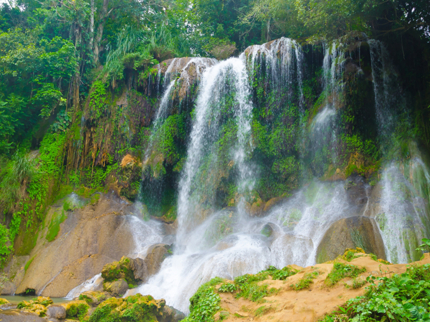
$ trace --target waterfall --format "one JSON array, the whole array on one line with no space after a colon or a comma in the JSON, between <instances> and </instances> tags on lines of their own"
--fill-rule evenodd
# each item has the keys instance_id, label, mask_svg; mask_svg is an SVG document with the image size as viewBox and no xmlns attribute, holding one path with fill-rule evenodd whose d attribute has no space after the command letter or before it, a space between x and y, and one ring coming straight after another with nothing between
<instances>
[{"instance_id":1,"label":"waterfall","mask_svg":"<svg viewBox=\"0 0 430 322\"><path fill-rule=\"evenodd\" d=\"M390 146L390 140L395 131L396 122L400 114L404 111L405 103L397 73L394 69L390 59L389 54L382 42L373 39L368 41L370 48L371 61L374 90L376 116L379 127L378 126L379 135L382 145Z\"/></svg>"},{"instance_id":2,"label":"waterfall","mask_svg":"<svg viewBox=\"0 0 430 322\"><path fill-rule=\"evenodd\" d=\"M275 89L279 93L286 91L290 101L294 92L294 84L296 83L299 90L299 104L302 109L304 103L303 84L303 65L304 55L301 46L294 40L282 37L268 44L258 45L251 46L247 51L249 68L251 72L251 76L255 74L261 77L265 74L271 88ZM294 73L297 76L294 78Z\"/></svg>"},{"instance_id":3,"label":"waterfall","mask_svg":"<svg viewBox=\"0 0 430 322\"><path fill-rule=\"evenodd\" d=\"M151 277L146 284L140 285L137 289L129 290L125 297L136 293L147 294L166 299L167 303L184 312L188 312L189 299L196 291L200 285L217 276L231 280L238 276L248 273L254 274L272 265L283 267L290 264L305 266L315 264L315 257L318 246L324 235L334 221L353 215L355 209L348 202L343 182L337 183L323 183L315 181L303 188L286 201L277 206L266 216L262 218L249 218L245 221L241 220L240 215L234 209L228 208L214 213L201 224L191 230L188 234L187 243L188 247L183 252L176 252L164 260L159 273Z\"/></svg>"},{"instance_id":4,"label":"waterfall","mask_svg":"<svg viewBox=\"0 0 430 322\"><path fill-rule=\"evenodd\" d=\"M324 56L322 69L323 75L323 90L319 99L320 105L315 107L320 110L314 112L312 122L309 131L309 147L310 159L312 163L312 168L315 176L322 176L326 171L325 165L336 164L338 160L337 151L337 144L339 127L337 117L337 111L343 103L343 69L345 60L342 44L335 41L330 46L324 44Z\"/></svg>"},{"instance_id":5,"label":"waterfall","mask_svg":"<svg viewBox=\"0 0 430 322\"><path fill-rule=\"evenodd\" d=\"M193 123L188 146L187 157L179 184L178 211L178 220L179 224L177 238L178 244L183 244L188 232L199 223L203 221L208 213L214 210L215 193L219 167L218 153L216 143L220 138L221 117L225 117L229 110L225 110L223 115L222 110L226 103L232 104L236 131L236 143L233 148L234 155L232 159L239 171L238 192L243 193L248 189L252 188L252 168L246 163L246 155L252 148L250 143L252 110L252 105L249 101L250 92L244 57L239 58L231 58L208 69L203 74L195 109ZM227 102L229 98L233 100Z\"/></svg>"},{"instance_id":6,"label":"waterfall","mask_svg":"<svg viewBox=\"0 0 430 322\"><path fill-rule=\"evenodd\" d=\"M395 263L405 263L419 259L420 255L415 249L420 243L422 238L428 237L430 233L428 201L428 188L430 184L428 170L416 145L409 143L407 148L410 155L409 160L402 160L402 156L397 156L394 160L384 163L380 184L381 189L379 207L370 214L375 218L383 238L388 260ZM379 138L382 150L387 155L399 155L400 145L405 143L398 142L396 138L396 126L399 126L399 118L404 114L406 102L402 92L398 76L391 62L387 49L380 41L369 40L374 91L376 116L378 124ZM406 115L403 126L410 127ZM415 184L419 180L420 184Z\"/></svg>"}]
</instances>

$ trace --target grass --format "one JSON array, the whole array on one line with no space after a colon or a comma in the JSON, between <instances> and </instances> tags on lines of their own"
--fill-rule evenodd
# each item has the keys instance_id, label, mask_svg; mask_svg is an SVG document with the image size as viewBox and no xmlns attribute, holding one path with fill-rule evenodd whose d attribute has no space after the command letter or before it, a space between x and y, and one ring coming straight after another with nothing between
<instances>
[{"instance_id":1,"label":"grass","mask_svg":"<svg viewBox=\"0 0 430 322\"><path fill-rule=\"evenodd\" d=\"M298 283L290 285L290 287L297 291L298 291L309 288L313 281L319 274L319 272L315 270L315 271L305 274L302 279L300 279Z\"/></svg>"},{"instance_id":2,"label":"grass","mask_svg":"<svg viewBox=\"0 0 430 322\"><path fill-rule=\"evenodd\" d=\"M335 262L332 270L328 275L325 281L325 284L329 286L333 286L337 284L338 282L344 278L349 277L355 278L359 276L359 274L363 273L367 270L364 268L360 268L357 266L348 264L344 264L339 262Z\"/></svg>"}]
</instances>

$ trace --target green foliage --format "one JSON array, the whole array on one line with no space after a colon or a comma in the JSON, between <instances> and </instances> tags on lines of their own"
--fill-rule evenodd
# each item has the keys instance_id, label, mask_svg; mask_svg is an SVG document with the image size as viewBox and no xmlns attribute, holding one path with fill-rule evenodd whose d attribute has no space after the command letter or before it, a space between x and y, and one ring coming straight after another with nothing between
<instances>
[{"instance_id":1,"label":"green foliage","mask_svg":"<svg viewBox=\"0 0 430 322\"><path fill-rule=\"evenodd\" d=\"M158 317L162 315L162 310L164 306L164 302L158 304L151 295L143 296L140 294L135 294L137 295L130 296L124 299L110 298L100 304L90 316L88 320L90 322L133 322L137 321L148 322L154 322L158 321Z\"/></svg>"},{"instance_id":2,"label":"green foliage","mask_svg":"<svg viewBox=\"0 0 430 322\"><path fill-rule=\"evenodd\" d=\"M187 322L214 322L214 314L220 309L219 304L221 300L219 296L215 291L215 286L223 282L223 279L216 277L199 287L196 293L191 297L190 302L190 313L187 318L182 321Z\"/></svg>"},{"instance_id":3,"label":"green foliage","mask_svg":"<svg viewBox=\"0 0 430 322\"><path fill-rule=\"evenodd\" d=\"M378 321L428 321L430 318L430 308L429 304L430 286L429 278L430 276L430 265L426 264L421 266L416 265L408 267L406 272L402 274L396 274L391 277L377 277L371 276L366 279L370 284L365 295L348 301L339 311L325 317L321 321L327 322L332 321L361 321L365 322Z\"/></svg>"},{"instance_id":4,"label":"green foliage","mask_svg":"<svg viewBox=\"0 0 430 322\"><path fill-rule=\"evenodd\" d=\"M85 303L74 303L70 305L69 305L66 310L66 317L69 319L77 318L80 320L84 318L87 313L89 309L89 305L88 305Z\"/></svg>"},{"instance_id":5,"label":"green foliage","mask_svg":"<svg viewBox=\"0 0 430 322\"><path fill-rule=\"evenodd\" d=\"M430 250L430 239L424 238L422 240L422 244L420 245L419 246L416 250L418 251L429 252Z\"/></svg>"},{"instance_id":6,"label":"green foliage","mask_svg":"<svg viewBox=\"0 0 430 322\"><path fill-rule=\"evenodd\" d=\"M99 119L105 111L107 102L106 103L107 98L107 94L105 84L101 81L95 81L92 86L91 90L89 106L90 110L91 116L94 119Z\"/></svg>"},{"instance_id":7,"label":"green foliage","mask_svg":"<svg viewBox=\"0 0 430 322\"><path fill-rule=\"evenodd\" d=\"M10 240L9 231L4 224L0 224L0 268L3 268L4 264L7 259L9 255L13 250L13 248L12 244Z\"/></svg>"},{"instance_id":8,"label":"green foliage","mask_svg":"<svg viewBox=\"0 0 430 322\"><path fill-rule=\"evenodd\" d=\"M236 288L235 284L229 283L224 283L226 284L222 284L219 288L218 291L224 293L232 293L236 291L237 290L237 286Z\"/></svg>"},{"instance_id":9,"label":"green foliage","mask_svg":"<svg viewBox=\"0 0 430 322\"><path fill-rule=\"evenodd\" d=\"M313 283L313 279L315 279L319 274L319 272L315 270L309 273L304 274L303 278L301 278L298 282L298 283L290 285L291 288L297 291L298 291L309 288L312 283Z\"/></svg>"},{"instance_id":10,"label":"green foliage","mask_svg":"<svg viewBox=\"0 0 430 322\"><path fill-rule=\"evenodd\" d=\"M344 264L339 262L335 262L332 271L330 272L325 280L325 284L329 286L333 286L337 284L341 279L348 277L356 278L360 274L365 272L367 270L364 268L360 268L354 265Z\"/></svg>"}]
</instances>

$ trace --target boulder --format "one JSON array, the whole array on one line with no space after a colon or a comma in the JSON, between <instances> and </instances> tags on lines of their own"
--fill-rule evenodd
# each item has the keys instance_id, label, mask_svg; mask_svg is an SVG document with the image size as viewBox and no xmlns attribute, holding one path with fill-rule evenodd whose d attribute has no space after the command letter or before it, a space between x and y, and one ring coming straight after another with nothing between
<instances>
[{"instance_id":1,"label":"boulder","mask_svg":"<svg viewBox=\"0 0 430 322\"><path fill-rule=\"evenodd\" d=\"M186 315L178 310L172 307L165 305L163 309L163 315L158 318L158 321L161 322L178 322L186 318Z\"/></svg>"},{"instance_id":2,"label":"boulder","mask_svg":"<svg viewBox=\"0 0 430 322\"><path fill-rule=\"evenodd\" d=\"M0 295L12 295L15 293L16 289L16 288L15 284L10 281L2 281L4 282L0 282Z\"/></svg>"},{"instance_id":3,"label":"boulder","mask_svg":"<svg viewBox=\"0 0 430 322\"><path fill-rule=\"evenodd\" d=\"M155 244L151 246L148 250L145 260L144 259L147 269L147 277L154 275L160 270L161 266L161 265L164 260L170 253L170 245L159 243L161 244Z\"/></svg>"},{"instance_id":4,"label":"boulder","mask_svg":"<svg viewBox=\"0 0 430 322\"><path fill-rule=\"evenodd\" d=\"M46 322L46 320L33 313L24 312L17 310L9 310L1 311L0 309L0 321L5 322L24 322L22 321L29 322Z\"/></svg>"},{"instance_id":5,"label":"boulder","mask_svg":"<svg viewBox=\"0 0 430 322\"><path fill-rule=\"evenodd\" d=\"M65 319L66 317L66 310L63 306L59 305L52 305L48 306L46 314L48 318L57 319Z\"/></svg>"},{"instance_id":6,"label":"boulder","mask_svg":"<svg viewBox=\"0 0 430 322\"><path fill-rule=\"evenodd\" d=\"M105 282L103 285L105 291L117 296L121 296L125 294L129 287L125 279L120 279L112 282Z\"/></svg>"},{"instance_id":7,"label":"boulder","mask_svg":"<svg viewBox=\"0 0 430 322\"><path fill-rule=\"evenodd\" d=\"M39 233L36 245L30 255L32 262L28 268L22 281L17 287L16 294L22 294L28 289L34 289L37 294L48 295L54 297L65 297L69 291L101 272L104 266L109 263L120 260L122 256L133 252L135 248L135 241L130 237L131 223L127 216L131 211L131 206L112 194L102 195L96 206L90 204L82 208L67 212L67 219L61 224L59 233L54 241L48 242L45 238L49 225L54 213L63 210L54 207L50 209L45 220L46 225Z\"/></svg>"},{"instance_id":8,"label":"boulder","mask_svg":"<svg viewBox=\"0 0 430 322\"><path fill-rule=\"evenodd\" d=\"M338 256L344 253L345 249L359 247L363 249L368 253L373 253L379 258L386 259L383 241L375 222L372 218L361 216L356 216L342 219L332 224L332 225L325 234L317 250L317 263L323 263L334 259Z\"/></svg>"}]
</instances>

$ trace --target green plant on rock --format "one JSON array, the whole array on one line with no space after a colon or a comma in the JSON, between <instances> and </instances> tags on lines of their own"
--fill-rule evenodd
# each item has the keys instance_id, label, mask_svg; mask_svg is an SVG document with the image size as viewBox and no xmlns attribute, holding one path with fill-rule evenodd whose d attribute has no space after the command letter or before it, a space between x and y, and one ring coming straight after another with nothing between
<instances>
[{"instance_id":1,"label":"green plant on rock","mask_svg":"<svg viewBox=\"0 0 430 322\"><path fill-rule=\"evenodd\" d=\"M335 262L331 271L328 275L325 281L325 284L329 286L333 286L337 284L341 279L348 277L355 278L359 276L359 274L363 273L367 270L364 268L359 268L358 266L340 263L341 262Z\"/></svg>"},{"instance_id":2,"label":"green plant on rock","mask_svg":"<svg viewBox=\"0 0 430 322\"><path fill-rule=\"evenodd\" d=\"M162 316L162 311L165 305L164 300L155 301L151 295L143 296L141 294L138 294L124 298L110 298L101 303L93 313L89 317L88 322L155 322L159 320L158 318Z\"/></svg>"},{"instance_id":3,"label":"green plant on rock","mask_svg":"<svg viewBox=\"0 0 430 322\"><path fill-rule=\"evenodd\" d=\"M9 231L4 224L0 224L0 267L1 269L4 265L8 257L11 253L13 251L13 247L10 238Z\"/></svg>"},{"instance_id":4,"label":"green plant on rock","mask_svg":"<svg viewBox=\"0 0 430 322\"><path fill-rule=\"evenodd\" d=\"M342 310L336 311L320 320L325 322L338 321L366 322L383 321L430 321L430 307L429 303L430 289L430 264L420 266L416 265L408 267L405 273L400 274L396 274L391 277L379 277L369 276L366 281L370 284L365 295L350 300L342 306Z\"/></svg>"},{"instance_id":5,"label":"green plant on rock","mask_svg":"<svg viewBox=\"0 0 430 322\"><path fill-rule=\"evenodd\" d=\"M214 322L214 314L220 310L219 302L221 302L220 296L215 292L215 286L223 282L223 279L216 277L201 286L194 295L190 298L190 313L188 317L182 321L187 322Z\"/></svg>"},{"instance_id":6,"label":"green plant on rock","mask_svg":"<svg viewBox=\"0 0 430 322\"><path fill-rule=\"evenodd\" d=\"M63 210L59 213L54 213L53 217L48 227L48 231L46 236L46 240L50 242L54 240L57 236L60 230L60 224L64 222L67 217L63 207Z\"/></svg>"},{"instance_id":7,"label":"green plant on rock","mask_svg":"<svg viewBox=\"0 0 430 322\"><path fill-rule=\"evenodd\" d=\"M232 293L236 291L237 290L237 286L236 288L235 284L230 283L226 283L222 285L221 285L219 289L218 290L219 292L228 293Z\"/></svg>"},{"instance_id":8,"label":"green plant on rock","mask_svg":"<svg viewBox=\"0 0 430 322\"><path fill-rule=\"evenodd\" d=\"M307 273L305 274L302 279L299 280L298 283L290 285L291 288L297 291L298 291L309 288L313 281L319 274L319 272L317 271L313 271L309 273Z\"/></svg>"},{"instance_id":9,"label":"green plant on rock","mask_svg":"<svg viewBox=\"0 0 430 322\"><path fill-rule=\"evenodd\" d=\"M80 320L82 320L86 315L89 309L89 305L85 303L81 303L77 302L69 305L66 310L66 316L68 319L72 319L77 318Z\"/></svg>"}]
</instances>

